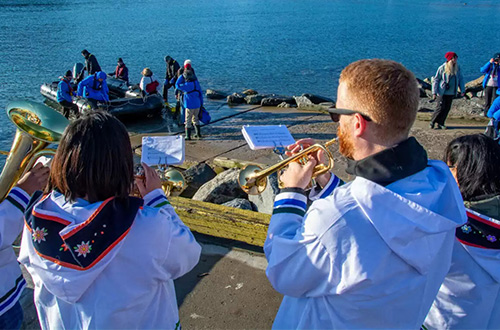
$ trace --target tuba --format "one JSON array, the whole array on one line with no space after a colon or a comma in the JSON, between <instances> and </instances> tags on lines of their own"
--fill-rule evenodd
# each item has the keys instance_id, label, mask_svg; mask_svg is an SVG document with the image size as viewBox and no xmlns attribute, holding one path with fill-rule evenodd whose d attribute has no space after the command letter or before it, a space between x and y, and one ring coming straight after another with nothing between
<instances>
[{"instance_id":1,"label":"tuba","mask_svg":"<svg viewBox=\"0 0 500 330\"><path fill-rule=\"evenodd\" d=\"M69 122L62 114L42 104L29 101L15 101L7 104L7 115L17 128L13 143L9 152L0 151L0 154L7 155L7 159L0 175L0 201L3 201L17 181L30 169L41 156L53 156L57 150L51 148L47 148L49 144L58 144L61 138L63 132Z\"/></svg>"}]
</instances>

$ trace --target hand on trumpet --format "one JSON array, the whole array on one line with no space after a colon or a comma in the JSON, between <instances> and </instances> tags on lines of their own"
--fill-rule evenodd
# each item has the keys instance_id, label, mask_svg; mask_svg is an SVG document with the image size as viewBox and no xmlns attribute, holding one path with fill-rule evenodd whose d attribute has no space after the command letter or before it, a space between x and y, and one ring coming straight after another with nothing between
<instances>
[{"instance_id":1,"label":"hand on trumpet","mask_svg":"<svg viewBox=\"0 0 500 330\"><path fill-rule=\"evenodd\" d=\"M302 150L307 148L316 143L314 139L308 138L304 138L306 139L301 139L297 141L293 144L288 146L287 149L286 155L290 157L298 153ZM327 157L324 150L320 149L316 152L309 155L315 159L316 164L323 164L327 162ZM323 188L329 181L331 177L331 172L327 171L326 173L316 176L315 181Z\"/></svg>"},{"instance_id":2,"label":"hand on trumpet","mask_svg":"<svg viewBox=\"0 0 500 330\"><path fill-rule=\"evenodd\" d=\"M159 176L155 170L144 163L141 164L144 170L144 176L135 176L135 183L138 189L141 196L143 197L152 191L156 189L162 189L162 184L161 180Z\"/></svg>"},{"instance_id":3,"label":"hand on trumpet","mask_svg":"<svg viewBox=\"0 0 500 330\"><path fill-rule=\"evenodd\" d=\"M280 174L279 179L283 188L299 188L306 189L310 185L314 168L317 163L316 159L312 156L308 156L308 160L305 164L301 164L298 162L291 162L285 170Z\"/></svg>"},{"instance_id":4,"label":"hand on trumpet","mask_svg":"<svg viewBox=\"0 0 500 330\"><path fill-rule=\"evenodd\" d=\"M23 176L18 182L16 186L20 188L30 195L32 195L35 191L44 189L45 185L46 186L50 171L50 168L45 166L41 163L37 163L32 169L25 174Z\"/></svg>"}]
</instances>

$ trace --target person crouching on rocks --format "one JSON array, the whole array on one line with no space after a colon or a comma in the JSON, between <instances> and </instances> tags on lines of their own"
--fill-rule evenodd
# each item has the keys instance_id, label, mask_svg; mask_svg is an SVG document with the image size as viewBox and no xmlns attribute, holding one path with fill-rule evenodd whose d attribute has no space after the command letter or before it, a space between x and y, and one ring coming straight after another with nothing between
<instances>
[{"instance_id":1,"label":"person crouching on rocks","mask_svg":"<svg viewBox=\"0 0 500 330\"><path fill-rule=\"evenodd\" d=\"M58 84L57 89L57 102L62 106L63 114L66 118L69 118L70 110L74 113L76 117L79 117L79 109L77 105L73 103L72 97L75 93L71 85L72 75L72 71L68 70Z\"/></svg>"},{"instance_id":2,"label":"person crouching on rocks","mask_svg":"<svg viewBox=\"0 0 500 330\"><path fill-rule=\"evenodd\" d=\"M445 122L452 105L453 98L457 95L460 86L461 96L464 96L465 87L464 82L460 68L457 63L458 54L452 52L448 52L444 55L447 61L439 67L433 79L432 88L433 99L438 99L438 104L432 116L430 124L430 128L434 129L437 123L437 129L446 129Z\"/></svg>"},{"instance_id":3,"label":"person crouching on rocks","mask_svg":"<svg viewBox=\"0 0 500 330\"><path fill-rule=\"evenodd\" d=\"M186 140L191 140L191 131L194 124L195 130L195 138L201 138L199 119L199 113L200 109L203 105L203 96L199 82L191 65L191 61L187 60L184 66L184 70L177 80L176 85L177 89L183 92L183 102L185 110L185 128Z\"/></svg>"},{"instance_id":4,"label":"person crouching on rocks","mask_svg":"<svg viewBox=\"0 0 500 330\"><path fill-rule=\"evenodd\" d=\"M96 110L98 109L98 102L103 102L101 103L109 102L109 89L107 85L106 80L107 76L105 72L99 71L94 74L89 76L79 83L77 91L77 96L82 97L86 99L91 109Z\"/></svg>"},{"instance_id":5,"label":"person crouching on rocks","mask_svg":"<svg viewBox=\"0 0 500 330\"><path fill-rule=\"evenodd\" d=\"M153 73L149 68L145 68L142 72L143 77L142 78L139 86L141 91L141 94L144 96L150 95L158 93L157 89L160 85L160 84L156 78L154 77Z\"/></svg>"}]
</instances>

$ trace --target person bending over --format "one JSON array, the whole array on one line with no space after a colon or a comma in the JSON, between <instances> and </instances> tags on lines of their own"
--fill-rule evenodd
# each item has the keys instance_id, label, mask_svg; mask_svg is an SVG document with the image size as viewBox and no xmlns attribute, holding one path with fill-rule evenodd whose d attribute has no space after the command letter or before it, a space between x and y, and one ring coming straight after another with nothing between
<instances>
[{"instance_id":1,"label":"person bending over","mask_svg":"<svg viewBox=\"0 0 500 330\"><path fill-rule=\"evenodd\" d=\"M58 84L57 91L57 99L58 103L62 106L63 111L63 115L68 119L71 111L77 118L79 115L79 109L77 105L73 103L72 96L76 94L73 89L71 85L72 73L69 69L64 76Z\"/></svg>"},{"instance_id":2,"label":"person bending over","mask_svg":"<svg viewBox=\"0 0 500 330\"><path fill-rule=\"evenodd\" d=\"M337 107L329 110L332 118L338 125L339 152L348 159L347 172L357 177L353 181L339 186L340 180L330 172L316 177L319 187L311 191L312 206L307 207L308 197L304 190L310 184L312 171L321 155L311 155L307 164L291 163L280 178L285 187L276 197L264 248L268 263L266 274L273 287L285 296L272 327L279 329L368 329L381 328L418 329L422 324L450 266L455 228L465 223L466 216L459 190L446 164L440 161L428 160L426 151L409 132L417 114L419 94L414 75L400 64L389 60L372 59L353 62L343 70L340 76L337 98ZM313 141L299 141L290 150L294 154L301 145L305 147Z\"/></svg>"},{"instance_id":3,"label":"person bending over","mask_svg":"<svg viewBox=\"0 0 500 330\"><path fill-rule=\"evenodd\" d=\"M155 171L144 164L145 180L136 179L136 183L142 198L129 197L134 179L132 149L127 131L123 124L107 112L89 112L70 124L64 133L51 166L49 182L45 194L34 197L28 206L19 261L26 266L35 284L35 303L42 329L180 329L179 318L173 280L190 271L198 262L201 249L188 227L183 224L161 189L161 182Z\"/></svg>"},{"instance_id":4,"label":"person bending over","mask_svg":"<svg viewBox=\"0 0 500 330\"><path fill-rule=\"evenodd\" d=\"M0 329L20 329L23 319L23 311L19 299L26 285L14 252L12 245L21 232L23 227L23 214L29 201L31 195L37 190L43 189L45 187L49 173L49 168L38 163L27 173L21 178L15 187L11 190L6 198L0 204Z\"/></svg>"},{"instance_id":5,"label":"person bending over","mask_svg":"<svg viewBox=\"0 0 500 330\"><path fill-rule=\"evenodd\" d=\"M468 219L467 223L456 229L455 239L451 267L441 287L424 324L427 329L500 329L500 323L500 173L497 168L500 163L500 147L497 142L482 134L476 134L459 137L453 140L447 146L444 159L448 164L459 186L467 211Z\"/></svg>"},{"instance_id":6,"label":"person bending over","mask_svg":"<svg viewBox=\"0 0 500 330\"><path fill-rule=\"evenodd\" d=\"M109 102L109 89L107 85L106 80L107 76L105 72L100 71L86 78L78 84L77 97L82 97L86 99L91 109L96 110L98 109L98 102L103 102L101 103Z\"/></svg>"}]
</instances>

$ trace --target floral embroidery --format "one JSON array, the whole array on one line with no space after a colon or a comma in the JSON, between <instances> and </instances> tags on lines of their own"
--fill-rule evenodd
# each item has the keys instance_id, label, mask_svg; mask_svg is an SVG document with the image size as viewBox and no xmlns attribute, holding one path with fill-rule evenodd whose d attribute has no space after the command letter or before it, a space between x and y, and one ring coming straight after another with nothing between
<instances>
[{"instance_id":1,"label":"floral embroidery","mask_svg":"<svg viewBox=\"0 0 500 330\"><path fill-rule=\"evenodd\" d=\"M75 252L77 252L79 258L82 254L84 258L85 256L90 253L92 249L92 246L88 243L90 243L90 241L84 242L82 240L82 243L76 245L78 246L74 247Z\"/></svg>"},{"instance_id":2,"label":"floral embroidery","mask_svg":"<svg viewBox=\"0 0 500 330\"><path fill-rule=\"evenodd\" d=\"M488 241L492 242L496 242L497 240L497 238L496 237L492 235L488 235L487 238Z\"/></svg>"},{"instance_id":3,"label":"floral embroidery","mask_svg":"<svg viewBox=\"0 0 500 330\"><path fill-rule=\"evenodd\" d=\"M46 241L45 236L49 235L48 234L47 230L44 228L40 229L39 227L35 227L37 228L33 231L32 236L33 241L37 241L37 243L40 243L42 241Z\"/></svg>"},{"instance_id":4,"label":"floral embroidery","mask_svg":"<svg viewBox=\"0 0 500 330\"><path fill-rule=\"evenodd\" d=\"M464 233L469 234L472 230L472 228L471 227L467 225L463 225L461 228Z\"/></svg>"}]
</instances>

